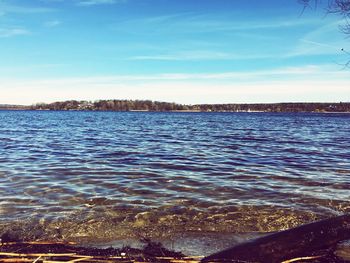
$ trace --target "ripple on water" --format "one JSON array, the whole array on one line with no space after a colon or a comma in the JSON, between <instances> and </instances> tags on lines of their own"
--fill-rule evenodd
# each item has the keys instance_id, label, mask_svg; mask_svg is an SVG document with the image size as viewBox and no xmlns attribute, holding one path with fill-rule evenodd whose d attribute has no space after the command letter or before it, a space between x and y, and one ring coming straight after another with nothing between
<instances>
[{"instance_id":1,"label":"ripple on water","mask_svg":"<svg viewBox=\"0 0 350 263\"><path fill-rule=\"evenodd\" d=\"M219 231L230 232L271 231L282 229L315 219L350 211L350 194L348 190L350 183L350 156L349 115L240 113L168 113L62 112L0 111L0 118L0 222L4 229L13 228L13 222L18 222L18 231L33 229L31 235L53 235L64 237L91 237L98 235L103 239L147 232L154 235L179 231ZM33 228L34 222L41 230Z\"/></svg>"}]
</instances>

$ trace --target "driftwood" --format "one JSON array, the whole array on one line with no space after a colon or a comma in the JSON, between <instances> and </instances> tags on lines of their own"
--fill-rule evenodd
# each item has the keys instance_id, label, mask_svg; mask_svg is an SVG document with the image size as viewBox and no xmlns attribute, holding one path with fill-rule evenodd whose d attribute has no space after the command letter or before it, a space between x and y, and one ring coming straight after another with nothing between
<instances>
[{"instance_id":1,"label":"driftwood","mask_svg":"<svg viewBox=\"0 0 350 263\"><path fill-rule=\"evenodd\" d=\"M292 262L293 258L304 258L305 262L307 257L311 259L316 256L314 252L319 252L324 249L328 249L335 246L339 242L350 238L350 214L341 216L304 225L294 228L265 236L261 238L241 244L209 256L203 259L202 262L258 262L263 263Z\"/></svg>"}]
</instances>

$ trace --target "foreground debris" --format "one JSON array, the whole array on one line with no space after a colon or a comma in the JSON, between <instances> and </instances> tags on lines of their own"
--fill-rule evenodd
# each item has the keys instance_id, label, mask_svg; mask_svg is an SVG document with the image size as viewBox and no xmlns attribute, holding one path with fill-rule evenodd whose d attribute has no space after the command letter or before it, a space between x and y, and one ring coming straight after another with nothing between
<instances>
[{"instance_id":1,"label":"foreground debris","mask_svg":"<svg viewBox=\"0 0 350 263\"><path fill-rule=\"evenodd\" d=\"M21 262L50 263L67 262L71 263L76 262L94 262L107 263L111 262L130 263L144 262L175 263L193 263L200 262L201 257L187 257L181 253L169 250L165 248L159 243L157 243L146 240L146 243L143 249L137 249L129 247L117 248L100 248L82 247L76 246L72 243L63 243L59 242L55 243L47 242L14 242L0 243L0 262Z\"/></svg>"},{"instance_id":2,"label":"foreground debris","mask_svg":"<svg viewBox=\"0 0 350 263\"><path fill-rule=\"evenodd\" d=\"M11 240L11 235L7 234L3 234L0 238L0 262L15 262L52 263L67 262L71 263L78 262L94 262L107 263L111 262L129 263L150 262L169 263L230 262L242 263L246 262L257 263L291 263L295 262L318 263L350 263L350 242L345 240L350 240L350 215L345 215L308 224L295 228L268 235L245 243L240 244L231 248L209 256L205 258L199 256L195 257L187 257L182 253L166 249L159 243L146 239L142 240L145 244L142 249L138 249L129 247L117 248L104 248L80 247L73 243L57 242L27 242L16 240Z\"/></svg>"},{"instance_id":3,"label":"foreground debris","mask_svg":"<svg viewBox=\"0 0 350 263\"><path fill-rule=\"evenodd\" d=\"M0 243L0 262L8 263L17 262L22 263L26 262L37 263L58 263L62 262L69 263L81 262L102 263L141 263L145 262L164 263L200 263L203 257L186 257L181 253L168 250L163 247L160 243L148 242L143 249L138 249L127 247L119 248L95 248L79 247L72 243L67 243L59 242L55 243L49 242L8 242L6 243ZM339 258L330 250L324 250L310 256L291 258L280 263L302 263L344 263L348 262ZM255 261L251 261L222 259L222 260L205 261L208 262L230 262L234 263L255 262L268 262L263 260Z\"/></svg>"}]
</instances>

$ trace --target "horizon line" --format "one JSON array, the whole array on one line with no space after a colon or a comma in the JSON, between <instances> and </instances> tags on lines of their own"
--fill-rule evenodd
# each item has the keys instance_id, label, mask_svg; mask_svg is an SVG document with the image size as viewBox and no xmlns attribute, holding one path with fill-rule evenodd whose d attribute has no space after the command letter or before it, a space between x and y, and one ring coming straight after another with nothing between
<instances>
[{"instance_id":1,"label":"horizon line","mask_svg":"<svg viewBox=\"0 0 350 263\"><path fill-rule=\"evenodd\" d=\"M50 105L50 104L66 102L70 101L83 102L90 102L92 103L100 101L147 101L163 103L171 103L179 105L193 106L200 105L233 105L231 104L240 105L247 105L256 104L260 105L287 104L337 104L346 103L344 104L350 103L350 101L336 101L338 102L332 101L314 101L310 102L304 101L296 101L268 102L242 102L208 103L195 103L191 104L185 103L180 103L173 101L164 101L148 99L102 99L88 100L72 99L69 99L65 100L61 100L50 102L37 102L30 104L20 104L4 103L0 103L0 107L7 106L12 107L16 106L21 107L27 107L34 106L40 104Z\"/></svg>"}]
</instances>

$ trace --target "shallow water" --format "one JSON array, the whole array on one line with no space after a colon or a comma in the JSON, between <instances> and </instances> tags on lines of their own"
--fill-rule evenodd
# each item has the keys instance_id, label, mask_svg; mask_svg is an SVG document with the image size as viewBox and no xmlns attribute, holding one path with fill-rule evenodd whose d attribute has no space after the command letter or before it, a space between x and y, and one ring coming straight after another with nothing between
<instances>
[{"instance_id":1,"label":"shallow water","mask_svg":"<svg viewBox=\"0 0 350 263\"><path fill-rule=\"evenodd\" d=\"M11 232L26 238L39 238L112 240L133 236L165 236L180 232L207 231L232 233L245 232L264 232L284 229L317 219L350 212L350 114L207 113L92 112L0 111L0 233Z\"/></svg>"}]
</instances>

